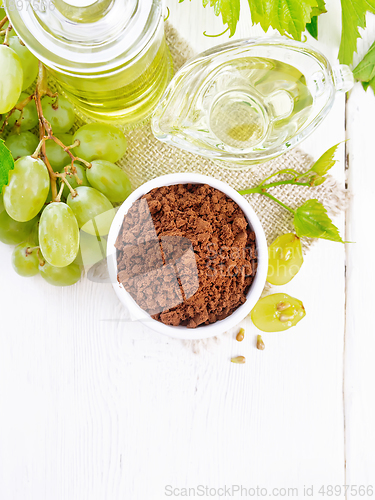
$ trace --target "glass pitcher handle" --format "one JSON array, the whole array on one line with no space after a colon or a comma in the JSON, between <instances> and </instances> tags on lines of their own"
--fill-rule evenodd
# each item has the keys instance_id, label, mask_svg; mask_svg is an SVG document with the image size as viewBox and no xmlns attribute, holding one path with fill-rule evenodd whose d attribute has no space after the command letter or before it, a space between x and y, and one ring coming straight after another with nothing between
<instances>
[{"instance_id":1,"label":"glass pitcher handle","mask_svg":"<svg viewBox=\"0 0 375 500\"><path fill-rule=\"evenodd\" d=\"M352 72L348 66L343 64L341 65L337 65L332 68L332 74L334 85L337 91L343 92L347 92L353 87L354 83L354 77Z\"/></svg>"}]
</instances>

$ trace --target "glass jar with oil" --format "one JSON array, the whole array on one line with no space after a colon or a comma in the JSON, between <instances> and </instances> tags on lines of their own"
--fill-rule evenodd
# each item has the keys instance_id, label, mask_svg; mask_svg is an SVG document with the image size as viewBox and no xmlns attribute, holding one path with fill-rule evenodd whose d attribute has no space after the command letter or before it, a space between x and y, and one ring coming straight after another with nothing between
<instances>
[{"instance_id":1,"label":"glass jar with oil","mask_svg":"<svg viewBox=\"0 0 375 500\"><path fill-rule=\"evenodd\" d=\"M64 92L84 114L96 120L117 122L130 127L141 123L148 118L160 99L171 77L172 67L170 55L165 39L162 6L162 0L32 0L5 0L6 9L14 29L30 50L49 68Z\"/></svg>"},{"instance_id":2,"label":"glass jar with oil","mask_svg":"<svg viewBox=\"0 0 375 500\"><path fill-rule=\"evenodd\" d=\"M353 75L348 67L342 65L332 69L326 57L306 44L279 37L263 37L232 42L215 47L190 61L175 75L154 114L152 124L154 133L157 138L170 144L217 161L227 168L239 169L274 158L300 142L314 130L330 110L336 91L348 91L353 84Z\"/></svg>"}]
</instances>

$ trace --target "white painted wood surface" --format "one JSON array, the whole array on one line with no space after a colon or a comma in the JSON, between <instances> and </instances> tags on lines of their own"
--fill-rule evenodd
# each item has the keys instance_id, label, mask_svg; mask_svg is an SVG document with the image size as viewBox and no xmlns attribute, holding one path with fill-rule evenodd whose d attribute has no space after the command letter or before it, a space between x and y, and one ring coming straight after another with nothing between
<instances>
[{"instance_id":1,"label":"white painted wood surface","mask_svg":"<svg viewBox=\"0 0 375 500\"><path fill-rule=\"evenodd\" d=\"M346 103L344 95L338 96L330 115L302 147L316 158L329 147L346 138L352 139L340 148L334 174L342 184L347 179L352 195L349 210L335 221L346 238L357 243L345 246L321 240L307 256L300 274L282 290L303 300L308 316L290 332L263 335L267 350L260 352L254 347L257 330L246 319L246 340L239 345L230 331L220 342L197 354L179 341L165 338L138 325L127 322L111 286L84 281L71 289L50 288L41 278L20 279L10 266L11 248L0 244L1 270L0 303L0 500L160 500L167 497L165 487L183 488L204 485L217 489L225 485L266 488L269 497L273 488L298 488L298 494L286 493L285 498L305 498L304 487L314 487L312 498L323 498L318 492L321 485L370 485L375 483L375 403L373 385L375 370L374 355L373 296L369 285L375 279L371 253L375 242L370 208L375 194L372 151L375 98L357 84ZM213 34L222 32L222 23L197 0L180 4L175 0L168 0L170 20L198 51L227 40L227 34L219 39L203 37L203 31ZM340 0L328 0L328 13L320 18L320 42L309 40L335 63L340 37ZM262 34L260 27L252 27L245 2L236 38ZM360 48L361 57L375 37L375 26L373 22ZM228 360L239 353L247 357L246 365L233 365ZM347 174L345 170L345 147L348 151Z\"/></svg>"},{"instance_id":2,"label":"white painted wood surface","mask_svg":"<svg viewBox=\"0 0 375 500\"><path fill-rule=\"evenodd\" d=\"M345 347L345 393L347 481L352 484L374 483L375 473L375 394L373 388L375 373L374 353L375 349L375 327L372 319L373 297L372 285L375 279L375 271L371 257L375 244L375 236L371 223L372 201L375 196L375 163L372 147L374 128L373 121L375 114L375 100L373 95L363 91L359 82L351 92L347 105L347 136L350 140L347 144L348 153L347 162L347 179L351 194L350 206L347 214L346 239L355 243L347 245L347 280L346 284L347 298ZM368 28L359 44L359 50L355 62L359 62L375 39L375 16L368 16Z\"/></svg>"}]
</instances>

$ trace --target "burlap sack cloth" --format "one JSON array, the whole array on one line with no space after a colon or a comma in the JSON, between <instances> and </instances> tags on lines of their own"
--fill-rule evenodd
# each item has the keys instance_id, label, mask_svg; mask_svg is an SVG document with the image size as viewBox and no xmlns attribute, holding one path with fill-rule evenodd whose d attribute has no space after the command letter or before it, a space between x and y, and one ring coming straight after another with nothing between
<instances>
[{"instance_id":1,"label":"burlap sack cloth","mask_svg":"<svg viewBox=\"0 0 375 500\"><path fill-rule=\"evenodd\" d=\"M312 164L313 159L306 154L299 150L295 149L273 160L244 171L227 170L202 157L169 146L155 139L152 133L150 122L133 130L124 130L128 141L128 147L126 155L118 163L127 173L134 189L147 181L161 175L179 172L193 172L211 176L227 183L235 189L239 190L258 185L262 179L281 169L290 168L300 171L305 171ZM346 193L344 188L339 186L333 178L328 178L326 182L320 186L312 188L290 186L282 186L273 188L272 192L275 196L288 205L295 208L303 204L307 199L316 198L323 203L331 216L337 215L345 208ZM245 196L259 217L265 232L268 243L272 242L277 236L294 230L291 214L273 201L263 196L254 194ZM171 53L175 72L190 58L194 55L189 45L167 21L166 23L166 37ZM213 345L217 339L210 339L203 341L193 341L187 342L196 353L203 346ZM303 244L305 252L315 240L305 239ZM78 118L75 129L83 123Z\"/></svg>"}]
</instances>

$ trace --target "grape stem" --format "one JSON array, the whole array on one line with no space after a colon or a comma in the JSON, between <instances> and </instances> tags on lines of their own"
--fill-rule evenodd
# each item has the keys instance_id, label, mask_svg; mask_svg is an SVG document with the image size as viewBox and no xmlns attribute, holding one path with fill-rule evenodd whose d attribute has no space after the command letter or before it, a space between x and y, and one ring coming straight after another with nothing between
<instances>
[{"instance_id":1,"label":"grape stem","mask_svg":"<svg viewBox=\"0 0 375 500\"><path fill-rule=\"evenodd\" d=\"M258 194L263 195L269 198L290 212L295 214L295 210L282 202L268 192L267 190L271 188L280 186L285 185L291 185L307 187L313 187L313 179L317 175L313 173L311 176L307 176L307 172L303 174L292 169L283 169L273 174L266 178L256 187L238 191L240 195L252 194ZM266 184L266 182L276 176L283 174L291 175L293 179L283 180L277 181ZM302 180L306 180L305 182L301 182Z\"/></svg>"},{"instance_id":2,"label":"grape stem","mask_svg":"<svg viewBox=\"0 0 375 500\"><path fill-rule=\"evenodd\" d=\"M13 128L16 132L18 134L20 133L20 129L22 124L22 120L24 112L25 107L33 100L33 96L31 95L30 95L20 103L19 103L15 106L11 112L11 113L15 111L16 110L20 111L20 115Z\"/></svg>"},{"instance_id":3,"label":"grape stem","mask_svg":"<svg viewBox=\"0 0 375 500\"><path fill-rule=\"evenodd\" d=\"M38 250L39 252L40 247L38 246L34 246L36 247L30 247L26 248L26 255L28 255L32 254L33 251Z\"/></svg>"},{"instance_id":4,"label":"grape stem","mask_svg":"<svg viewBox=\"0 0 375 500\"><path fill-rule=\"evenodd\" d=\"M170 10L167 6L167 12L168 12L166 17L164 18L164 22L167 21L170 16Z\"/></svg>"},{"instance_id":5,"label":"grape stem","mask_svg":"<svg viewBox=\"0 0 375 500\"><path fill-rule=\"evenodd\" d=\"M57 201L57 195L58 197L56 181L57 176L52 167L50 163L46 154L46 146L45 142L46 128L46 123L48 124L49 128L51 128L44 116L41 101L42 97L47 94L47 82L46 71L44 65L39 61L39 70L37 83L36 90L34 96L35 101L39 120L39 136L42 143L40 153L49 173L51 183L51 187L52 201Z\"/></svg>"},{"instance_id":6,"label":"grape stem","mask_svg":"<svg viewBox=\"0 0 375 500\"><path fill-rule=\"evenodd\" d=\"M31 95L19 103L17 103L15 107L8 112L3 123L0 133L2 133L7 125L8 125L9 119L11 116L16 110L21 111L21 114L19 118L16 122L13 130L18 130L16 129L20 127L24 109L33 99L33 95Z\"/></svg>"},{"instance_id":7,"label":"grape stem","mask_svg":"<svg viewBox=\"0 0 375 500\"><path fill-rule=\"evenodd\" d=\"M66 172L64 173L57 174L60 178L62 182L62 188L64 187L64 183L66 184L69 189L72 196L73 197L77 196L77 191L72 187L67 179L66 178L67 174ZM78 178L79 185L80 184L82 183L81 179ZM60 189L62 195L62 190L60 187Z\"/></svg>"},{"instance_id":8,"label":"grape stem","mask_svg":"<svg viewBox=\"0 0 375 500\"><path fill-rule=\"evenodd\" d=\"M91 164L83 159L74 155L71 149L81 144L77 139L72 145L66 146L61 140L54 136L51 124L44 117L41 100L45 96L54 97L58 97L58 93L52 93L48 87L46 70L43 64L39 61L39 72L35 94L30 97L35 100L36 104L39 121L40 141L38 147L33 156L36 157L40 155L47 167L50 176L51 184L52 200L55 202L60 202L64 183L67 185L73 197L78 194L70 185L66 178L67 168L65 169L65 173L61 174L54 171L50 163L46 154L46 140L52 140L62 148L69 156L71 160L71 172L75 177L78 184L82 183L78 176L74 161L82 162L87 168L91 168ZM62 187L58 193L57 186L56 182L57 178L61 178L62 182Z\"/></svg>"},{"instance_id":9,"label":"grape stem","mask_svg":"<svg viewBox=\"0 0 375 500\"><path fill-rule=\"evenodd\" d=\"M67 151L76 147L80 145L80 142L77 138L72 145L68 146L65 147L67 148L63 148Z\"/></svg>"},{"instance_id":10,"label":"grape stem","mask_svg":"<svg viewBox=\"0 0 375 500\"><path fill-rule=\"evenodd\" d=\"M45 259L44 261L41 257L41 253L40 248L38 248L37 253L39 264L42 268L45 264Z\"/></svg>"},{"instance_id":11,"label":"grape stem","mask_svg":"<svg viewBox=\"0 0 375 500\"><path fill-rule=\"evenodd\" d=\"M249 194L253 193L264 194L261 192L270 188L279 186L284 185L294 185L307 187L311 187L311 183L309 182L299 182L293 179L294 180L289 180L279 181L267 184L262 183L257 187L239 191L240 194Z\"/></svg>"},{"instance_id":12,"label":"grape stem","mask_svg":"<svg viewBox=\"0 0 375 500\"><path fill-rule=\"evenodd\" d=\"M207 33L205 30L203 33L204 36L212 38L220 37L221 36L228 32L230 28L229 27L227 28L222 32L218 34L207 34Z\"/></svg>"},{"instance_id":13,"label":"grape stem","mask_svg":"<svg viewBox=\"0 0 375 500\"><path fill-rule=\"evenodd\" d=\"M261 182L259 186L260 186L264 185L267 181L276 176L284 174L294 175L295 177L294 176L295 180L300 174L300 173L293 169L283 169L273 174L272 174L266 178Z\"/></svg>"},{"instance_id":14,"label":"grape stem","mask_svg":"<svg viewBox=\"0 0 375 500\"><path fill-rule=\"evenodd\" d=\"M240 191L239 190L239 194L243 195L250 194L258 194L263 195L269 198L280 205L281 206L285 209L294 214L295 210L285 204L269 193L267 191L268 187L273 187L275 186L267 185L262 185L264 186L260 186ZM271 183L275 185L275 184L279 185L281 184L273 183ZM290 181L289 184L293 184Z\"/></svg>"},{"instance_id":15,"label":"grape stem","mask_svg":"<svg viewBox=\"0 0 375 500\"><path fill-rule=\"evenodd\" d=\"M71 159L71 163L72 169L75 169L74 164L75 161L78 161L84 164L87 168L91 168L91 163L88 162L83 159L78 157L74 155L73 154L70 150L71 149L79 145L81 141L77 140L76 140L73 145L67 146L64 145L58 138L54 136L51 128L49 129L47 139L53 140L56 144L57 144L66 152L67 152Z\"/></svg>"},{"instance_id":16,"label":"grape stem","mask_svg":"<svg viewBox=\"0 0 375 500\"><path fill-rule=\"evenodd\" d=\"M0 129L0 134L2 134L4 132L5 128L6 127L8 123L6 118L5 118Z\"/></svg>"},{"instance_id":17,"label":"grape stem","mask_svg":"<svg viewBox=\"0 0 375 500\"><path fill-rule=\"evenodd\" d=\"M14 112L16 110L24 111L22 110L33 100L33 96L31 95L19 103L12 109L10 113Z\"/></svg>"},{"instance_id":18,"label":"grape stem","mask_svg":"<svg viewBox=\"0 0 375 500\"><path fill-rule=\"evenodd\" d=\"M8 20L8 18L6 15L0 22L0 29L5 25Z\"/></svg>"},{"instance_id":19,"label":"grape stem","mask_svg":"<svg viewBox=\"0 0 375 500\"><path fill-rule=\"evenodd\" d=\"M31 156L36 159L37 158L38 158L42 149L42 147L45 142L45 137L43 137L40 141L35 151Z\"/></svg>"},{"instance_id":20,"label":"grape stem","mask_svg":"<svg viewBox=\"0 0 375 500\"><path fill-rule=\"evenodd\" d=\"M58 93L56 93L51 95L50 96L50 97L54 97L56 98L52 105L52 108L55 110L59 109L58 108L58 104L59 98Z\"/></svg>"},{"instance_id":21,"label":"grape stem","mask_svg":"<svg viewBox=\"0 0 375 500\"><path fill-rule=\"evenodd\" d=\"M279 200L268 192L264 192L263 195L269 198L293 214L295 214L296 211Z\"/></svg>"},{"instance_id":22,"label":"grape stem","mask_svg":"<svg viewBox=\"0 0 375 500\"><path fill-rule=\"evenodd\" d=\"M59 192L58 193L56 202L57 201L61 201L61 197L64 189L64 182L62 182L60 188Z\"/></svg>"},{"instance_id":23,"label":"grape stem","mask_svg":"<svg viewBox=\"0 0 375 500\"><path fill-rule=\"evenodd\" d=\"M5 35L3 43L3 45L5 45L9 47L9 40L10 32L12 29L12 28L11 24L9 24L5 31Z\"/></svg>"}]
</instances>

